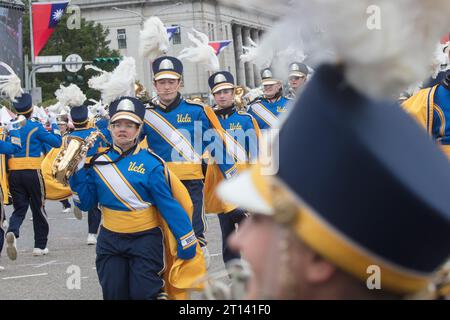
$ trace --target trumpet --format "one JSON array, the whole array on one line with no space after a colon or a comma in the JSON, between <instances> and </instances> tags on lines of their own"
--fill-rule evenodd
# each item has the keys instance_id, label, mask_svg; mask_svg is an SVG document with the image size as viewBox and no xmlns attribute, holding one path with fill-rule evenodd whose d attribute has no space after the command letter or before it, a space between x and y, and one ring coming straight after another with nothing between
<instances>
[{"instance_id":1,"label":"trumpet","mask_svg":"<svg viewBox=\"0 0 450 320\"><path fill-rule=\"evenodd\" d=\"M246 95L248 91L245 87L241 86L236 86L234 90L234 103L238 110L241 110L246 111L248 102L250 102L245 99L245 95Z\"/></svg>"}]
</instances>

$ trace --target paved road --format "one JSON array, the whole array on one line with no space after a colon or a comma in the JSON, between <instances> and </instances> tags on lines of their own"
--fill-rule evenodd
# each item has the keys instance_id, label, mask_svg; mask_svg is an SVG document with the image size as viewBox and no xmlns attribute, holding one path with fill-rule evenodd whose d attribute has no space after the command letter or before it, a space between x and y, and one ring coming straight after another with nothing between
<instances>
[{"instance_id":1,"label":"paved road","mask_svg":"<svg viewBox=\"0 0 450 320\"><path fill-rule=\"evenodd\" d=\"M103 299L95 268L95 246L86 245L87 229L87 216L81 221L75 219L72 214L62 214L60 202L47 201L46 208L49 218L50 230L48 247L50 251L47 256L35 257L31 253L34 245L31 215L29 211L21 229L21 236L18 240L18 257L16 261L10 261L6 255L5 247L0 258L0 264L6 269L0 272L0 300L16 299L73 300L81 299L86 300ZM221 244L220 229L217 217L213 215L207 215L208 227L207 237L209 241L209 249L212 257L209 272L214 272L224 269L221 253ZM8 218L12 211L12 205L5 208ZM193 299L201 298L199 294L194 294ZM80 277L76 277L79 273Z\"/></svg>"}]
</instances>

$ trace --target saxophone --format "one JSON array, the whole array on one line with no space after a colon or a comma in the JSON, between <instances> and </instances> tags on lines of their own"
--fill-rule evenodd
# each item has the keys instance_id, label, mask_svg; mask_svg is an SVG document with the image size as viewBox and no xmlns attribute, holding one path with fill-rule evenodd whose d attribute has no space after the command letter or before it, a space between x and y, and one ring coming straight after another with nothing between
<instances>
[{"instance_id":1,"label":"saxophone","mask_svg":"<svg viewBox=\"0 0 450 320\"><path fill-rule=\"evenodd\" d=\"M237 109L241 111L246 111L246 109L248 102L245 98L245 94L246 94L248 90L245 87L241 86L236 86L234 90L235 97L234 99L234 103Z\"/></svg>"},{"instance_id":2,"label":"saxophone","mask_svg":"<svg viewBox=\"0 0 450 320\"><path fill-rule=\"evenodd\" d=\"M52 177L65 186L68 186L68 181L71 176L75 173L79 164L86 155L89 149L92 147L99 136L106 141L105 137L102 134L99 130L93 132L85 139L81 139L83 138L73 136L69 137L69 141L66 147L61 149L55 159L52 165Z\"/></svg>"}]
</instances>

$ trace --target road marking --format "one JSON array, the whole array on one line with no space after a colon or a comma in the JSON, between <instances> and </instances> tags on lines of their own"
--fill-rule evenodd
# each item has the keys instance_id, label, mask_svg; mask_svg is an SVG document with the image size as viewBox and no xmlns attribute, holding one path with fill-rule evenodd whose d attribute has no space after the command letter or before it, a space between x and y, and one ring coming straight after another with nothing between
<instances>
[{"instance_id":1,"label":"road marking","mask_svg":"<svg viewBox=\"0 0 450 320\"><path fill-rule=\"evenodd\" d=\"M33 267L35 268L39 268L43 266L54 264L54 263L58 261L56 260L52 260L50 261L45 263L39 264Z\"/></svg>"},{"instance_id":2,"label":"road marking","mask_svg":"<svg viewBox=\"0 0 450 320\"><path fill-rule=\"evenodd\" d=\"M210 254L210 258L211 257L221 256L223 254L219 253L216 253L218 254Z\"/></svg>"},{"instance_id":3,"label":"road marking","mask_svg":"<svg viewBox=\"0 0 450 320\"><path fill-rule=\"evenodd\" d=\"M19 276L7 277L2 278L2 280L16 279L23 278L33 277L44 276L48 275L48 273L42 273L38 274L35 274Z\"/></svg>"}]
</instances>

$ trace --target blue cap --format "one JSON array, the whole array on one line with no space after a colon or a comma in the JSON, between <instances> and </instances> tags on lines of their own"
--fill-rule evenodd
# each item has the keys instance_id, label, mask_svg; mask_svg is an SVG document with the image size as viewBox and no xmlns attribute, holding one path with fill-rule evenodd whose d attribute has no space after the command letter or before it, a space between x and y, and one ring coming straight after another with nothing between
<instances>
[{"instance_id":1,"label":"blue cap","mask_svg":"<svg viewBox=\"0 0 450 320\"><path fill-rule=\"evenodd\" d=\"M20 97L16 97L16 102L13 102L13 105L18 115L19 114L25 114L30 113L33 109L32 97L31 95L27 93L23 93Z\"/></svg>"},{"instance_id":2,"label":"blue cap","mask_svg":"<svg viewBox=\"0 0 450 320\"><path fill-rule=\"evenodd\" d=\"M230 72L226 71L221 71L215 73L209 77L208 81L210 89L213 94L217 92L218 91L225 89L233 89L235 85L234 78L232 74Z\"/></svg>"},{"instance_id":3,"label":"blue cap","mask_svg":"<svg viewBox=\"0 0 450 320\"><path fill-rule=\"evenodd\" d=\"M154 80L167 79L181 79L183 72L183 67L182 62L178 59L174 57L168 56L158 57L152 64L152 68L154 75Z\"/></svg>"},{"instance_id":4,"label":"blue cap","mask_svg":"<svg viewBox=\"0 0 450 320\"><path fill-rule=\"evenodd\" d=\"M121 98L112 102L109 107L110 123L112 123L118 120L123 119L129 120L138 124L142 124L145 114L145 106L140 100L133 97L121 97Z\"/></svg>"},{"instance_id":5,"label":"blue cap","mask_svg":"<svg viewBox=\"0 0 450 320\"><path fill-rule=\"evenodd\" d=\"M448 259L450 250L450 167L447 158L421 127L394 102L373 100L346 85L335 85L347 83L340 67L325 65L319 68L282 126L279 136L278 171L272 179L266 179L257 172L250 172L223 186L220 193L225 201L231 202L235 198L234 204L248 208L259 206L261 213L280 217L284 200L277 199L284 191L291 196L295 204L289 224L303 241L315 251L342 269L365 282L369 265L377 265L381 270L383 289L400 294L415 293L425 288L437 269Z\"/></svg>"},{"instance_id":6,"label":"blue cap","mask_svg":"<svg viewBox=\"0 0 450 320\"><path fill-rule=\"evenodd\" d=\"M261 71L261 81L263 85L271 85L279 83L281 83L281 81L280 80L275 78L273 72L274 71L270 68L266 68Z\"/></svg>"},{"instance_id":7,"label":"blue cap","mask_svg":"<svg viewBox=\"0 0 450 320\"><path fill-rule=\"evenodd\" d=\"M74 125L83 125L87 123L88 121L88 107L85 105L81 105L83 106L72 107L70 111L71 118Z\"/></svg>"}]
</instances>

